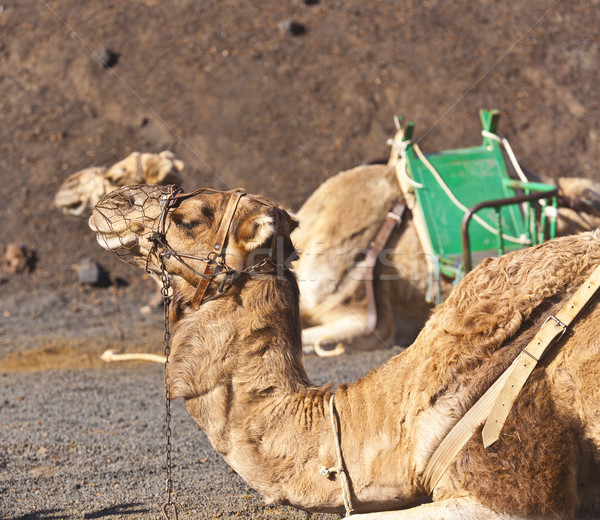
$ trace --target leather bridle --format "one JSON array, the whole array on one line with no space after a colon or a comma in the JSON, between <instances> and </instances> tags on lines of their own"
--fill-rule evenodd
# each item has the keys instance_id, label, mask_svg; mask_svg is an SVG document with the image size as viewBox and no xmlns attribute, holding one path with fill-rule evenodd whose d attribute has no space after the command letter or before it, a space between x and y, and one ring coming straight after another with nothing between
<instances>
[{"instance_id":1,"label":"leather bridle","mask_svg":"<svg viewBox=\"0 0 600 520\"><path fill-rule=\"evenodd\" d=\"M256 263L243 269L233 269L226 264L225 253L229 231L241 198L247 197L264 205L277 209L275 205L248 194L240 190L233 190L225 191L203 188L187 193L173 185L167 187L168 192L162 196L160 201L161 211L155 229L149 238L153 245L146 258L146 270L148 271L149 261L152 254L158 255L163 266L163 260L172 257L201 278L190 304L196 309L202 304L221 295L230 288L233 280L242 273L257 272L267 265L277 268L289 269L289 265L279 264L275 261L273 253L276 245L277 232L279 228L279 215L276 209L275 214L275 228L268 256ZM200 257L177 252L169 245L166 238L167 228L167 217L170 211L178 207L182 201L192 198L203 193L215 193L229 195L227 205L217 231L212 242L212 248L205 257ZM205 298L206 291L216 275L225 275L215 297ZM200 261L206 264L202 273L191 266L183 259L191 259ZM159 246L163 249L160 253L156 252Z\"/></svg>"}]
</instances>

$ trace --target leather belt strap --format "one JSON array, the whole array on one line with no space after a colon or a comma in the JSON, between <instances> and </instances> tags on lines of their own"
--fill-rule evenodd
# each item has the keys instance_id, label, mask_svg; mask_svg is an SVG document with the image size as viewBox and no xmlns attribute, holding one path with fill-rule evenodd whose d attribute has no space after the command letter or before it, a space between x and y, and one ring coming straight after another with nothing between
<instances>
[{"instance_id":1,"label":"leather belt strap","mask_svg":"<svg viewBox=\"0 0 600 520\"><path fill-rule=\"evenodd\" d=\"M230 227L232 221L240 200L246 194L240 191L236 191L231 194L225 211L218 229L212 251L207 256L214 255L215 259L207 263L203 274L198 285L194 296L192 300L192 306L197 309L201 303L205 293L214 275L219 264L216 260L216 258L220 258L224 259L224 247Z\"/></svg>"},{"instance_id":2,"label":"leather belt strap","mask_svg":"<svg viewBox=\"0 0 600 520\"><path fill-rule=\"evenodd\" d=\"M488 417L490 409L501 391L503 386L507 379L510 372L508 368L471 408L444 438L429 460L422 477L423 484L430 495L460 451L476 430Z\"/></svg>"},{"instance_id":3,"label":"leather belt strap","mask_svg":"<svg viewBox=\"0 0 600 520\"><path fill-rule=\"evenodd\" d=\"M533 370L554 339L563 334L567 327L575 318L596 292L600 284L600 266L598 266L590 276L562 308L556 316L549 316L534 338L507 369L453 428L442 441L428 462L422 477L424 485L428 493L432 492L460 451L478 428L487 420L483 433L484 446L488 447L499 438L500 431L519 393Z\"/></svg>"},{"instance_id":4,"label":"leather belt strap","mask_svg":"<svg viewBox=\"0 0 600 520\"><path fill-rule=\"evenodd\" d=\"M596 292L600 284L600 266L598 266L587 280L575 293L557 314L548 318L536 335L526 348L514 361L511 373L502 390L491 410L482 433L484 445L486 448L498 440L501 430L510 411L518 395L531 373L550 345L557 336L562 336L567 328Z\"/></svg>"},{"instance_id":5,"label":"leather belt strap","mask_svg":"<svg viewBox=\"0 0 600 520\"><path fill-rule=\"evenodd\" d=\"M375 238L371 243L365 261L365 272L364 276L367 304L367 330L374 331L377 324L377 314L376 303L373 284L373 272L379 256L386 244L393 230L401 221L406 208L406 204L398 201L387 215L384 223L377 234Z\"/></svg>"}]
</instances>

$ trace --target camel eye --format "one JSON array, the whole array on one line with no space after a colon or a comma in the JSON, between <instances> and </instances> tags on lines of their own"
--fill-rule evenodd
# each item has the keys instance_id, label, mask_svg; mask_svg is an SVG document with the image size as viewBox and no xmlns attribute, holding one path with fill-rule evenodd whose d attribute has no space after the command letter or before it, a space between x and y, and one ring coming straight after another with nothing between
<instances>
[{"instance_id":1,"label":"camel eye","mask_svg":"<svg viewBox=\"0 0 600 520\"><path fill-rule=\"evenodd\" d=\"M210 208L203 207L199 210L185 212L181 211L177 211L172 214L172 221L176 228L188 231L192 231L200 225L210 227L212 218L214 217L214 214Z\"/></svg>"},{"instance_id":2,"label":"camel eye","mask_svg":"<svg viewBox=\"0 0 600 520\"><path fill-rule=\"evenodd\" d=\"M176 227L178 228L182 228L186 230L191 230L195 227L201 222L199 221L192 221L182 220L184 221L180 221L176 222Z\"/></svg>"}]
</instances>

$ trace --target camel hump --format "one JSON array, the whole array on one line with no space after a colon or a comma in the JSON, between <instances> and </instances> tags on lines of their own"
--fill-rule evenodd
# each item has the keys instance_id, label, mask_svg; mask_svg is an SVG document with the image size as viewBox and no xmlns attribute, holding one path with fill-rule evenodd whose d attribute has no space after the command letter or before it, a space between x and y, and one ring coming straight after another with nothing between
<instances>
[{"instance_id":1,"label":"camel hump","mask_svg":"<svg viewBox=\"0 0 600 520\"><path fill-rule=\"evenodd\" d=\"M532 316L535 310L546 302L557 302L572 294L600 262L600 229L578 235L562 237L527 249L515 251L500 257L486 260L473 270L455 289L447 300L437 308L431 320L439 330L455 338L459 337L462 343L482 347L486 350L497 348L502 342L515 335L525 320Z\"/></svg>"},{"instance_id":2,"label":"camel hump","mask_svg":"<svg viewBox=\"0 0 600 520\"><path fill-rule=\"evenodd\" d=\"M300 224L291 237L301 254L296 267L303 300L303 317L310 321L313 308L318 305L325 305L314 310L318 313L325 312L324 308L333 308L355 293L358 286L363 284L355 277L349 276L349 272L364 258L370 243L375 237L392 206L401 196L393 170L386 165L362 165L342 172L324 182L308 199L297 214Z\"/></svg>"},{"instance_id":3,"label":"camel hump","mask_svg":"<svg viewBox=\"0 0 600 520\"><path fill-rule=\"evenodd\" d=\"M400 197L400 192L394 178L394 172L385 164L361 166L341 172L324 182L307 200L297 214L303 230L303 235L324 238L328 237L329 241L348 236L351 230L380 225L395 200Z\"/></svg>"}]
</instances>

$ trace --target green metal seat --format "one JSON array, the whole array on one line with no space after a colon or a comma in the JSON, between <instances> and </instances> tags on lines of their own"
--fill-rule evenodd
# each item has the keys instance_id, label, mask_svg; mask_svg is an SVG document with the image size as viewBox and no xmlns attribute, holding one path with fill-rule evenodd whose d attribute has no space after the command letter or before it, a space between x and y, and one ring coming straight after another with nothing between
<instances>
[{"instance_id":1,"label":"green metal seat","mask_svg":"<svg viewBox=\"0 0 600 520\"><path fill-rule=\"evenodd\" d=\"M507 142L496 134L499 115L497 110L481 110L483 143L478 146L445 151L425 156L411 140L415 126L410 122L396 134L392 155L402 190L409 202L422 245L429 255L432 272L459 279L484 257L501 255L506 252L536 244L554 235L557 191L554 185L528 182L522 173ZM512 166L521 174L518 180L509 175L504 155L508 145ZM546 211L545 207L552 207L555 211ZM547 213L552 216L546 223Z\"/></svg>"}]
</instances>

